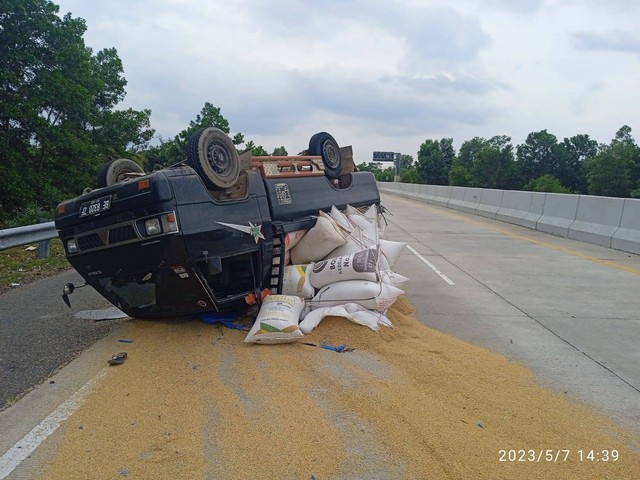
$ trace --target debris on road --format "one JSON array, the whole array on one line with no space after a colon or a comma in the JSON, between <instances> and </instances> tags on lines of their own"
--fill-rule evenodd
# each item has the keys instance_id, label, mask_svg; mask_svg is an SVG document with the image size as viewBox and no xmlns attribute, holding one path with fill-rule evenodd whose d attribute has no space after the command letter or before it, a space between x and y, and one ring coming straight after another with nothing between
<instances>
[{"instance_id":1,"label":"debris on road","mask_svg":"<svg viewBox=\"0 0 640 480\"><path fill-rule=\"evenodd\" d=\"M114 365L119 365L123 364L127 357L127 353L125 352L121 352L117 354L115 354L108 360L108 364L113 366Z\"/></svg>"}]
</instances>

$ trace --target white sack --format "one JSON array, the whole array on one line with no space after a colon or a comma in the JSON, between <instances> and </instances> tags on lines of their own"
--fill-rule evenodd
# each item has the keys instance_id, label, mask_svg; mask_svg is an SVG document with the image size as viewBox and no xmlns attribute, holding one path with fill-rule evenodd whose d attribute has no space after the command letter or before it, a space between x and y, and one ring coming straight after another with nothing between
<instances>
[{"instance_id":1,"label":"white sack","mask_svg":"<svg viewBox=\"0 0 640 480\"><path fill-rule=\"evenodd\" d=\"M372 204L364 213L363 215L367 218L373 221L377 221L378 217L378 210L376 205Z\"/></svg>"},{"instance_id":2,"label":"white sack","mask_svg":"<svg viewBox=\"0 0 640 480\"><path fill-rule=\"evenodd\" d=\"M393 266L406 246L406 242L400 242L381 239L379 242L381 252L383 253L385 257L388 262L390 267L394 267Z\"/></svg>"},{"instance_id":3,"label":"white sack","mask_svg":"<svg viewBox=\"0 0 640 480\"><path fill-rule=\"evenodd\" d=\"M404 292L398 288L387 284L368 281L356 280L350 280L334 283L326 286L319 290L310 302L312 309L327 307L348 303L356 303L367 309L380 311L384 311L394 303L398 296L402 295Z\"/></svg>"},{"instance_id":4,"label":"white sack","mask_svg":"<svg viewBox=\"0 0 640 480\"><path fill-rule=\"evenodd\" d=\"M284 268L283 277L282 288L280 293L284 295L293 295L304 298L313 298L315 291L310 282L309 273L313 264L308 265L289 265Z\"/></svg>"},{"instance_id":5,"label":"white sack","mask_svg":"<svg viewBox=\"0 0 640 480\"><path fill-rule=\"evenodd\" d=\"M300 240L307 232L307 230L303 229L302 230L298 230L286 233L284 237L285 251L288 251L295 247Z\"/></svg>"},{"instance_id":6,"label":"white sack","mask_svg":"<svg viewBox=\"0 0 640 480\"><path fill-rule=\"evenodd\" d=\"M349 232L353 231L354 226L349 220L345 214L340 211L336 206L332 206L330 213L331 218L341 227Z\"/></svg>"},{"instance_id":7,"label":"white sack","mask_svg":"<svg viewBox=\"0 0 640 480\"><path fill-rule=\"evenodd\" d=\"M331 258L317 262L308 270L309 281L312 286L318 289L335 282L350 280L366 280L373 281L377 280L377 251L368 249L347 255Z\"/></svg>"},{"instance_id":8,"label":"white sack","mask_svg":"<svg viewBox=\"0 0 640 480\"><path fill-rule=\"evenodd\" d=\"M368 248L368 245L363 242L358 240L352 236L348 237L346 243L336 248L329 253L325 259L332 258L353 254Z\"/></svg>"},{"instance_id":9,"label":"white sack","mask_svg":"<svg viewBox=\"0 0 640 480\"><path fill-rule=\"evenodd\" d=\"M360 228L364 232L370 232L375 225L372 221L363 215L359 213L354 214L352 213L347 215L349 221Z\"/></svg>"},{"instance_id":10,"label":"white sack","mask_svg":"<svg viewBox=\"0 0 640 480\"><path fill-rule=\"evenodd\" d=\"M338 226L330 219L320 215L317 220L315 226L310 229L300 240L295 247L290 250L291 262L296 265L301 264L306 264L323 259L334 249L346 243L346 238L340 231Z\"/></svg>"},{"instance_id":11,"label":"white sack","mask_svg":"<svg viewBox=\"0 0 640 480\"><path fill-rule=\"evenodd\" d=\"M409 280L408 278L402 275L390 270L381 270L380 275L380 280L384 283L389 284L387 285L397 286L402 284Z\"/></svg>"},{"instance_id":12,"label":"white sack","mask_svg":"<svg viewBox=\"0 0 640 480\"><path fill-rule=\"evenodd\" d=\"M379 329L378 325L380 324L391 327L392 325L389 319L381 313L373 312L355 303L348 303L346 304L316 309L307 314L299 325L301 330L305 334L310 334L325 316L334 316L343 317L355 323L366 326L377 332Z\"/></svg>"},{"instance_id":13,"label":"white sack","mask_svg":"<svg viewBox=\"0 0 640 480\"><path fill-rule=\"evenodd\" d=\"M244 342L251 343L273 344L293 342L304 336L298 325L299 319L304 306L304 302L299 296L277 295L268 295L264 300L256 319Z\"/></svg>"}]
</instances>

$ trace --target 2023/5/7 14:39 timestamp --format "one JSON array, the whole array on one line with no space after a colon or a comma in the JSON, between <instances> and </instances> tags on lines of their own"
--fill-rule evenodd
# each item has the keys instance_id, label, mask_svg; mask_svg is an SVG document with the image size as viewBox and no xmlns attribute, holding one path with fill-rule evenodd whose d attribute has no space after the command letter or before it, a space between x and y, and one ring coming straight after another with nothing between
<instances>
[{"instance_id":1,"label":"2023/5/7 14:39 timestamp","mask_svg":"<svg viewBox=\"0 0 640 480\"><path fill-rule=\"evenodd\" d=\"M499 457L499 462L510 462L514 463L518 462L549 463L558 463L570 461L589 462L616 462L619 458L619 454L618 450L612 449L584 449L572 451L568 449L502 449L498 451Z\"/></svg>"}]
</instances>

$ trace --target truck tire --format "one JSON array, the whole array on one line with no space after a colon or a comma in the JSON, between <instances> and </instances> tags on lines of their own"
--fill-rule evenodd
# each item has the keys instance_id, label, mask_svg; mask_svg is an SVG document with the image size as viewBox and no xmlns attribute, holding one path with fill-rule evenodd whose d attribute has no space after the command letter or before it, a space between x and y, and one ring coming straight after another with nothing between
<instances>
[{"instance_id":1,"label":"truck tire","mask_svg":"<svg viewBox=\"0 0 640 480\"><path fill-rule=\"evenodd\" d=\"M121 158L112 160L102 165L97 175L97 182L98 188L102 188L108 186L121 182L131 179L126 174L133 173L144 173L143 169L140 165L133 161L125 158Z\"/></svg>"},{"instance_id":2,"label":"truck tire","mask_svg":"<svg viewBox=\"0 0 640 480\"><path fill-rule=\"evenodd\" d=\"M325 169L325 175L330 178L335 179L339 178L342 170L342 160L339 147L336 141L331 135L326 132L321 132L312 136L309 142L309 147L308 151L309 155L321 156L322 158Z\"/></svg>"},{"instance_id":3,"label":"truck tire","mask_svg":"<svg viewBox=\"0 0 640 480\"><path fill-rule=\"evenodd\" d=\"M193 133L188 142L187 157L189 164L200 176L208 189L219 190L231 187L237 182L240 170L238 152L228 135L221 130L213 127L199 129Z\"/></svg>"}]
</instances>

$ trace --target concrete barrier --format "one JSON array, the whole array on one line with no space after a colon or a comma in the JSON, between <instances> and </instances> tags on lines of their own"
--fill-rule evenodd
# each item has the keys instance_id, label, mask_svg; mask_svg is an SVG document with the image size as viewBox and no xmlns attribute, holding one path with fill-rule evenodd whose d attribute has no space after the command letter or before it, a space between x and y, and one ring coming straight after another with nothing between
<instances>
[{"instance_id":1,"label":"concrete barrier","mask_svg":"<svg viewBox=\"0 0 640 480\"><path fill-rule=\"evenodd\" d=\"M531 200L531 204L529 213L525 216L525 220L536 224L532 228L537 228L537 223L542 216L543 215L547 194L538 192L532 192Z\"/></svg>"},{"instance_id":2,"label":"concrete barrier","mask_svg":"<svg viewBox=\"0 0 640 480\"><path fill-rule=\"evenodd\" d=\"M620 226L613 235L611 241L611 248L633 253L640 255L640 199L625 199L623 209Z\"/></svg>"},{"instance_id":3,"label":"concrete barrier","mask_svg":"<svg viewBox=\"0 0 640 480\"><path fill-rule=\"evenodd\" d=\"M506 190L503 194L501 206L494 217L498 220L523 226L535 229L536 222L531 215L532 192L514 191Z\"/></svg>"},{"instance_id":4,"label":"concrete barrier","mask_svg":"<svg viewBox=\"0 0 640 480\"><path fill-rule=\"evenodd\" d=\"M620 225L624 203L624 199L620 198L606 197L600 197L580 195L575 220L569 228L568 235L569 238L596 244L608 247L611 247L611 238L616 232Z\"/></svg>"},{"instance_id":5,"label":"concrete barrier","mask_svg":"<svg viewBox=\"0 0 640 480\"><path fill-rule=\"evenodd\" d=\"M504 192L503 190L486 189L482 189L480 200L480 202L476 209L475 214L495 219L497 213L501 206Z\"/></svg>"},{"instance_id":6,"label":"concrete barrier","mask_svg":"<svg viewBox=\"0 0 640 480\"><path fill-rule=\"evenodd\" d=\"M414 189L413 191L413 195L425 199L423 198L428 198L429 185L421 185L417 184Z\"/></svg>"},{"instance_id":7,"label":"concrete barrier","mask_svg":"<svg viewBox=\"0 0 640 480\"><path fill-rule=\"evenodd\" d=\"M575 221L579 199L579 195L559 194L550 193L546 195L543 213L537 223L535 228L538 230L560 236L568 237L569 228Z\"/></svg>"},{"instance_id":8,"label":"concrete barrier","mask_svg":"<svg viewBox=\"0 0 640 480\"><path fill-rule=\"evenodd\" d=\"M465 191L467 187L451 187L451 194L447 202L447 207L452 209L461 210L461 206L464 201Z\"/></svg>"},{"instance_id":9,"label":"concrete barrier","mask_svg":"<svg viewBox=\"0 0 640 480\"><path fill-rule=\"evenodd\" d=\"M547 233L600 245L640 255L640 199L628 199L579 195L482 189L467 187L455 187L435 185L413 185L388 182L379 182L380 190L432 204L456 209L538 230Z\"/></svg>"},{"instance_id":10,"label":"concrete barrier","mask_svg":"<svg viewBox=\"0 0 640 480\"><path fill-rule=\"evenodd\" d=\"M429 203L432 203L437 205L446 207L452 192L453 187L449 186L435 185L428 185L426 191L426 197Z\"/></svg>"},{"instance_id":11,"label":"concrete barrier","mask_svg":"<svg viewBox=\"0 0 640 480\"><path fill-rule=\"evenodd\" d=\"M459 209L466 212L475 214L480 201L483 189L478 188L466 187L464 193L464 197Z\"/></svg>"}]
</instances>

